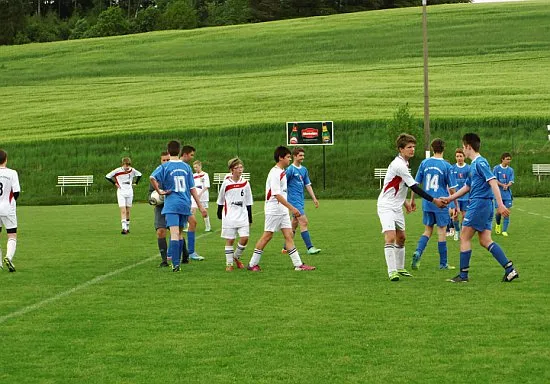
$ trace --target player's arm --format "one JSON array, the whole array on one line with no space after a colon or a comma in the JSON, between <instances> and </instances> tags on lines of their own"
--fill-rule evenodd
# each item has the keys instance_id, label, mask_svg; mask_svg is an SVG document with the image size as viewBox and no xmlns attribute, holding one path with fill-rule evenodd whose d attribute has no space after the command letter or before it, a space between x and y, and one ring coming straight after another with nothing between
<instances>
[{"instance_id":1,"label":"player's arm","mask_svg":"<svg viewBox=\"0 0 550 384\"><path fill-rule=\"evenodd\" d=\"M136 186L139 182L142 176L141 174L135 177L135 181L134 183Z\"/></svg>"},{"instance_id":2,"label":"player's arm","mask_svg":"<svg viewBox=\"0 0 550 384\"><path fill-rule=\"evenodd\" d=\"M14 199L17 200L19 196L20 192L19 191L17 192L12 192Z\"/></svg>"},{"instance_id":3,"label":"player's arm","mask_svg":"<svg viewBox=\"0 0 550 384\"><path fill-rule=\"evenodd\" d=\"M444 199L448 202L449 202L453 201L464 195L470 191L470 187L468 184L464 184L464 186L460 189L454 193ZM496 182L496 179L492 179L495 180Z\"/></svg>"},{"instance_id":4,"label":"player's arm","mask_svg":"<svg viewBox=\"0 0 550 384\"><path fill-rule=\"evenodd\" d=\"M487 181L489 184L493 193L498 206L497 211L499 214L505 217L508 217L510 213L509 211L503 203L499 187L496 179L491 179Z\"/></svg>"},{"instance_id":5,"label":"player's arm","mask_svg":"<svg viewBox=\"0 0 550 384\"><path fill-rule=\"evenodd\" d=\"M222 220L223 207L225 206L221 205L218 204L217 215L218 219Z\"/></svg>"},{"instance_id":6,"label":"player's arm","mask_svg":"<svg viewBox=\"0 0 550 384\"><path fill-rule=\"evenodd\" d=\"M107 176L104 178L118 188L118 185L114 179L110 177Z\"/></svg>"},{"instance_id":7,"label":"player's arm","mask_svg":"<svg viewBox=\"0 0 550 384\"><path fill-rule=\"evenodd\" d=\"M299 210L292 205L280 194L279 194L274 195L274 196L278 202L288 208L289 210L295 217L299 217L301 215L300 214Z\"/></svg>"},{"instance_id":8,"label":"player's arm","mask_svg":"<svg viewBox=\"0 0 550 384\"><path fill-rule=\"evenodd\" d=\"M195 187L190 188L190 192L193 198L194 198L197 205L197 207L201 213L202 216L204 217L208 216L208 214L206 210L203 206L200 201L200 198L197 192Z\"/></svg>"},{"instance_id":9,"label":"player's arm","mask_svg":"<svg viewBox=\"0 0 550 384\"><path fill-rule=\"evenodd\" d=\"M442 200L438 198L434 198L434 197L427 193L421 188L420 189L419 185L416 183L409 187L413 192L421 197L426 200L435 204L438 208L442 208L445 207L446 203L442 201Z\"/></svg>"},{"instance_id":10,"label":"player's arm","mask_svg":"<svg viewBox=\"0 0 550 384\"><path fill-rule=\"evenodd\" d=\"M311 186L311 184L309 184L305 186L305 187L311 197L314 204L317 209L319 205L319 203L317 199Z\"/></svg>"}]
</instances>

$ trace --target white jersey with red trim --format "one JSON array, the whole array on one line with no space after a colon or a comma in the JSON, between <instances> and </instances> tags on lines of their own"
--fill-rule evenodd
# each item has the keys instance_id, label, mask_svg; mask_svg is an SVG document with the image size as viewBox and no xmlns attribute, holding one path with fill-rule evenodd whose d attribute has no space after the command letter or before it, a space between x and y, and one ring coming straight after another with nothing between
<instances>
[{"instance_id":1,"label":"white jersey with red trim","mask_svg":"<svg viewBox=\"0 0 550 384\"><path fill-rule=\"evenodd\" d=\"M222 215L222 228L241 228L249 225L247 206L253 205L253 201L251 189L249 182L241 177L239 181L234 181L231 176L226 176L220 188L217 204L223 206Z\"/></svg>"},{"instance_id":2,"label":"white jersey with red trim","mask_svg":"<svg viewBox=\"0 0 550 384\"><path fill-rule=\"evenodd\" d=\"M133 190L132 186L134 177L141 177L142 173L132 167L126 170L122 167L118 167L106 175L106 178L113 179L119 188L120 193L124 196L133 196Z\"/></svg>"},{"instance_id":3,"label":"white jersey with red trim","mask_svg":"<svg viewBox=\"0 0 550 384\"><path fill-rule=\"evenodd\" d=\"M408 162L400 156L398 156L390 163L384 180L384 184L378 199L377 206L380 208L395 210L401 209L406 199L408 188L409 187L417 183L410 173L408 166Z\"/></svg>"},{"instance_id":4,"label":"white jersey with red trim","mask_svg":"<svg viewBox=\"0 0 550 384\"><path fill-rule=\"evenodd\" d=\"M285 170L278 167L279 166L274 166L270 171L267 178L266 183L265 214L276 215L288 215L289 213L288 208L278 202L275 196L280 195L286 199L287 197L287 179L285 176Z\"/></svg>"},{"instance_id":5,"label":"white jersey with red trim","mask_svg":"<svg viewBox=\"0 0 550 384\"><path fill-rule=\"evenodd\" d=\"M201 194L200 201L203 202L208 202L209 200L209 194L210 182L209 175L205 172L201 172L199 173L194 173L193 176L197 193L200 193L203 189L207 190ZM192 201L194 202L194 198Z\"/></svg>"},{"instance_id":6,"label":"white jersey with red trim","mask_svg":"<svg viewBox=\"0 0 550 384\"><path fill-rule=\"evenodd\" d=\"M18 176L17 171L6 167L0 167L0 216L7 216L15 213L16 209L16 202L14 196L14 192L20 192L20 188Z\"/></svg>"}]
</instances>

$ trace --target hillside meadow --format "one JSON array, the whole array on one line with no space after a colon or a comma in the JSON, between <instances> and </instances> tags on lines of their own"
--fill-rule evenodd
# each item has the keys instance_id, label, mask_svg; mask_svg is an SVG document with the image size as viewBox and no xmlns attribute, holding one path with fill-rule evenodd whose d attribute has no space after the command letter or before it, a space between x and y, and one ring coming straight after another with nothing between
<instances>
[{"instance_id":1,"label":"hillside meadow","mask_svg":"<svg viewBox=\"0 0 550 384\"><path fill-rule=\"evenodd\" d=\"M37 204L111 201L113 195L110 185L100 179L118 164L122 155L131 155L137 168L147 173L153 169L166 142L174 137L198 147L197 156L211 173L224 171L226 159L239 154L252 174L256 196L261 194L274 147L285 142L285 121L335 120L335 145L325 150L326 168L323 172L322 148L309 148L306 161L318 190L324 185L323 197L375 197L378 183L372 176L372 168L386 166L394 154L388 148L387 125L397 108L407 102L421 133L423 96L421 8L408 8L188 31L165 31L139 35L19 46L0 47L0 125L4 132L1 145L10 152L10 165L20 171L26 197L21 203ZM550 154L545 126L550 120L550 30L547 23L548 7L544 1L494 4L460 4L429 7L430 99L433 137L442 136L450 145L449 161L462 133L473 131L481 133L490 162L495 165L503 151L511 151L521 181L515 189L521 195L548 195L548 180L538 183L530 171L532 163L549 162ZM82 191L74 190L61 199L55 186L57 174L94 174L97 180L91 195L84 200ZM144 200L146 183L135 194ZM417 161L423 156L421 144Z\"/></svg>"}]
</instances>

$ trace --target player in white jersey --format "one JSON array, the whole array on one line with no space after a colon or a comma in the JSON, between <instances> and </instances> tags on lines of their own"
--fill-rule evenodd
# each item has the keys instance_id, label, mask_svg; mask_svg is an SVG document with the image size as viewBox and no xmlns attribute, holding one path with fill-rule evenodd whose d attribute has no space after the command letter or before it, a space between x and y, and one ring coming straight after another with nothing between
<instances>
[{"instance_id":1,"label":"player in white jersey","mask_svg":"<svg viewBox=\"0 0 550 384\"><path fill-rule=\"evenodd\" d=\"M121 223L122 229L121 234L125 235L130 232L130 208L132 207L133 195L133 186L137 185L142 175L142 173L131 167L131 159L125 156L122 160L122 165L108 173L105 178L117 188L117 198L121 216Z\"/></svg>"},{"instance_id":2,"label":"player in white jersey","mask_svg":"<svg viewBox=\"0 0 550 384\"><path fill-rule=\"evenodd\" d=\"M208 173L204 172L202 169L202 165L201 161L197 160L193 162L193 169L195 172L193 175L195 183L195 186L198 192L200 199L201 203L206 210L207 208L208 210L210 181ZM209 215L204 218L205 226L205 232L212 232L211 227ZM196 204L193 199L192 204L192 215L194 216L195 212L197 208Z\"/></svg>"},{"instance_id":3,"label":"player in white jersey","mask_svg":"<svg viewBox=\"0 0 550 384\"><path fill-rule=\"evenodd\" d=\"M291 153L289 149L283 146L275 148L274 159L276 163L269 173L266 182L265 215L265 220L264 233L260 239L256 244L254 252L248 267L249 271L261 271L259 264L264 248L272 238L275 231L281 230L285 239L285 246L292 261L295 270L300 271L308 271L315 270L315 267L303 264L299 254L294 244L291 224L289 214L289 210L297 219L300 215L299 210L287 201L287 180L285 176L285 168L289 166L291 161Z\"/></svg>"},{"instance_id":4,"label":"player in white jersey","mask_svg":"<svg viewBox=\"0 0 550 384\"><path fill-rule=\"evenodd\" d=\"M240 269L244 268L244 264L239 260L247 245L249 237L249 229L252 222L252 209L253 201L251 189L249 182L242 178L244 167L242 161L238 158L234 158L228 161L228 167L231 173L224 180L221 186L217 201L218 208L217 213L217 217L222 220L222 226L221 237L226 239L225 249L226 265L226 271L234 271L233 262ZM239 240L235 251L233 245L238 234Z\"/></svg>"},{"instance_id":5,"label":"player in white jersey","mask_svg":"<svg viewBox=\"0 0 550 384\"><path fill-rule=\"evenodd\" d=\"M401 276L411 277L410 273L404 268L405 262L405 221L403 211L403 205L409 214L414 209L406 199L409 187L416 194L440 207L446 206L440 199L434 198L422 190L410 173L408 166L408 160L414 156L416 141L413 135L401 134L396 142L399 155L390 163L384 180L384 184L377 203L377 209L384 235L385 243L384 250L389 278L392 281L398 281Z\"/></svg>"},{"instance_id":6,"label":"player in white jersey","mask_svg":"<svg viewBox=\"0 0 550 384\"><path fill-rule=\"evenodd\" d=\"M10 272L15 272L13 261L16 249L17 228L16 201L20 193L20 188L18 175L16 171L7 167L7 152L0 148L0 230L5 226L7 234L7 244L6 255L3 260ZM4 268L0 260L0 269ZM2 252L0 247L0 259L1 261Z\"/></svg>"}]
</instances>

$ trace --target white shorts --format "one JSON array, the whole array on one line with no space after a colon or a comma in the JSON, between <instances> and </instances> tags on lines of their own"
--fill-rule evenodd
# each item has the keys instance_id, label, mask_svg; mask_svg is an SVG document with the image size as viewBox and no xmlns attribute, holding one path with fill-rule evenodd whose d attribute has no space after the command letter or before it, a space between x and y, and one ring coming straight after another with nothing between
<instances>
[{"instance_id":1,"label":"white shorts","mask_svg":"<svg viewBox=\"0 0 550 384\"><path fill-rule=\"evenodd\" d=\"M191 208L193 209L197 209L198 207L193 197L191 197L191 204L192 202ZM201 201L201 203L205 209L208 209L209 203L208 201Z\"/></svg>"},{"instance_id":2,"label":"white shorts","mask_svg":"<svg viewBox=\"0 0 550 384\"><path fill-rule=\"evenodd\" d=\"M233 228L222 228L221 234L221 238L230 239L236 239L238 234L239 238L245 237L249 237L250 229L249 225L241 227Z\"/></svg>"},{"instance_id":3,"label":"white shorts","mask_svg":"<svg viewBox=\"0 0 550 384\"><path fill-rule=\"evenodd\" d=\"M288 214L282 215L271 215L265 214L265 220L264 231L271 232L276 232L280 230L285 228L292 229L290 218Z\"/></svg>"},{"instance_id":4,"label":"white shorts","mask_svg":"<svg viewBox=\"0 0 550 384\"><path fill-rule=\"evenodd\" d=\"M17 228L17 218L15 213L13 213L6 216L0 216L0 229L3 225L6 229L12 229Z\"/></svg>"},{"instance_id":5,"label":"white shorts","mask_svg":"<svg viewBox=\"0 0 550 384\"><path fill-rule=\"evenodd\" d=\"M132 207L133 195L129 195L121 193L120 190L117 190L117 199L119 207Z\"/></svg>"},{"instance_id":6,"label":"white shorts","mask_svg":"<svg viewBox=\"0 0 550 384\"><path fill-rule=\"evenodd\" d=\"M392 230L398 230L405 231L405 221L404 214L402 209L396 210L382 209L378 209L378 214L382 228L382 233Z\"/></svg>"}]
</instances>

